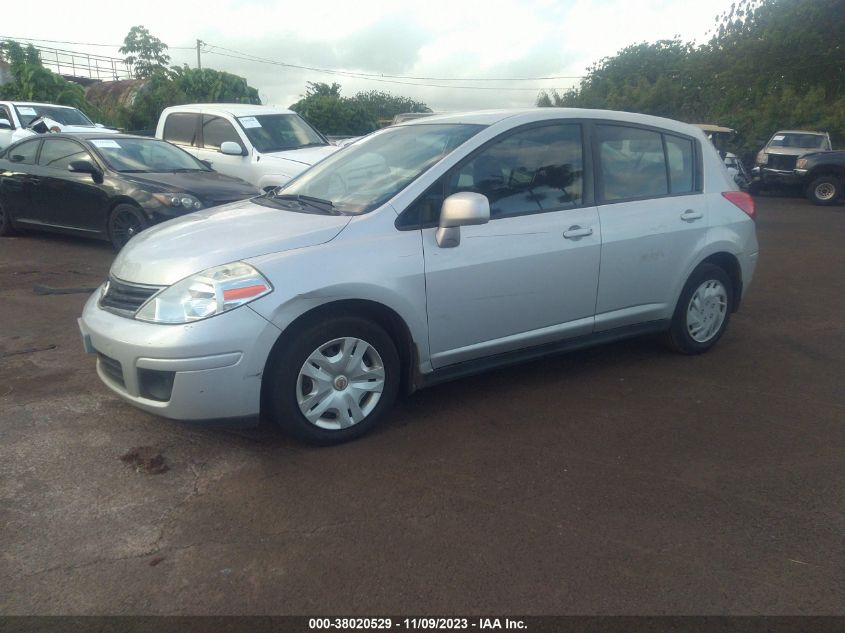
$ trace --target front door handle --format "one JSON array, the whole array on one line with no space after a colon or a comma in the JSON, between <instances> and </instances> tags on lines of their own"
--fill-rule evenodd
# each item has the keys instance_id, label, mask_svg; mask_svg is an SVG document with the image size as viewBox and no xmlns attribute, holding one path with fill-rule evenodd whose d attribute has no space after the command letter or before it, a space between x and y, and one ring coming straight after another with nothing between
<instances>
[{"instance_id":1,"label":"front door handle","mask_svg":"<svg viewBox=\"0 0 845 633\"><path fill-rule=\"evenodd\" d=\"M682 213L680 217L683 221L690 222L703 218L703 213L695 211L692 209L688 209Z\"/></svg>"},{"instance_id":2,"label":"front door handle","mask_svg":"<svg viewBox=\"0 0 845 633\"><path fill-rule=\"evenodd\" d=\"M593 234L592 228L588 227L581 227L577 225L573 225L568 230L563 233L563 237L567 239L577 239L583 237L589 236Z\"/></svg>"}]
</instances>

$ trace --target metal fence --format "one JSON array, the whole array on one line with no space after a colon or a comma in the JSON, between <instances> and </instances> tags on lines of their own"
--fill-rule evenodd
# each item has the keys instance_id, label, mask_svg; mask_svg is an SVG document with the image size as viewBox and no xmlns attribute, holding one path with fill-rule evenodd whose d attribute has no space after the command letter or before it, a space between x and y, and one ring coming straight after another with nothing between
<instances>
[{"instance_id":1,"label":"metal fence","mask_svg":"<svg viewBox=\"0 0 845 633\"><path fill-rule=\"evenodd\" d=\"M127 64L123 59L37 45L33 45L39 52L42 64L48 69L61 75L105 81L127 79L133 78L133 71L131 65ZM25 48L29 43L19 42Z\"/></svg>"}]
</instances>

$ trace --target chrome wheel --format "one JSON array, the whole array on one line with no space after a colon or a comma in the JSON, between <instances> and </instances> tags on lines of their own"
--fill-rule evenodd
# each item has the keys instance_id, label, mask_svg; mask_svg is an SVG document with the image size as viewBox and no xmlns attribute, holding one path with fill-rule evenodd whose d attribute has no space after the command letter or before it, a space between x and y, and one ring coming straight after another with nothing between
<instances>
[{"instance_id":1,"label":"chrome wheel","mask_svg":"<svg viewBox=\"0 0 845 633\"><path fill-rule=\"evenodd\" d=\"M821 201L828 201L833 200L837 193L835 185L832 182L824 181L815 186L814 194L817 199Z\"/></svg>"},{"instance_id":2,"label":"chrome wheel","mask_svg":"<svg viewBox=\"0 0 845 633\"><path fill-rule=\"evenodd\" d=\"M686 327L691 338L698 343L706 343L719 332L727 316L728 300L727 288L719 281L713 279L703 282L693 293L686 312Z\"/></svg>"},{"instance_id":3,"label":"chrome wheel","mask_svg":"<svg viewBox=\"0 0 845 633\"><path fill-rule=\"evenodd\" d=\"M375 409L384 391L385 375L384 363L378 351L369 343L359 338L345 337L332 340L322 345L311 353L299 371L296 386L297 403L304 417L312 424L323 429L334 430L345 429L361 422Z\"/></svg>"}]
</instances>

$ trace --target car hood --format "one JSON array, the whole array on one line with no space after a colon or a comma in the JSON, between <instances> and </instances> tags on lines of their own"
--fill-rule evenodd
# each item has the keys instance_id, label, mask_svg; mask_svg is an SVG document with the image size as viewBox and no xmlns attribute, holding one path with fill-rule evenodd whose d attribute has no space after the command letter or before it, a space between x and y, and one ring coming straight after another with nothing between
<instances>
[{"instance_id":1,"label":"car hood","mask_svg":"<svg viewBox=\"0 0 845 633\"><path fill-rule=\"evenodd\" d=\"M282 161L299 165L299 171L303 171L303 167L309 167L335 152L340 148L333 145L327 145L275 152L261 154L261 160Z\"/></svg>"},{"instance_id":2,"label":"car hood","mask_svg":"<svg viewBox=\"0 0 845 633\"><path fill-rule=\"evenodd\" d=\"M148 191L160 192L189 193L197 197L207 206L211 206L259 195L258 188L240 179L227 176L213 171L207 172L191 172L136 174L121 174L122 179Z\"/></svg>"},{"instance_id":3,"label":"car hood","mask_svg":"<svg viewBox=\"0 0 845 633\"><path fill-rule=\"evenodd\" d=\"M191 275L211 267L262 255L318 245L336 238L353 216L321 215L302 213L264 206L248 201L242 201L212 209L191 213L150 228L133 238L119 253L111 268L112 276L127 282L152 285L170 285Z\"/></svg>"},{"instance_id":4,"label":"car hood","mask_svg":"<svg viewBox=\"0 0 845 633\"><path fill-rule=\"evenodd\" d=\"M772 155L797 156L801 156L808 153L820 151L821 150L810 148L803 148L789 147L787 148L777 147L775 148L765 148L764 153Z\"/></svg>"}]
</instances>

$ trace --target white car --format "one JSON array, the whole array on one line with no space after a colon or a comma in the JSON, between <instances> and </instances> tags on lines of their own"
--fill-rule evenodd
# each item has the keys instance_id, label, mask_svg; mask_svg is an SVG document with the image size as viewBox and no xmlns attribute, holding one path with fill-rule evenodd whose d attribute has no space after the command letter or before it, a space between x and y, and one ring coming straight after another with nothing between
<instances>
[{"instance_id":1,"label":"white car","mask_svg":"<svg viewBox=\"0 0 845 633\"><path fill-rule=\"evenodd\" d=\"M119 132L95 123L77 108L59 105L42 103L10 101L0 101L0 150L19 140L36 134L40 131L47 132L78 133L90 132L107 133L115 133Z\"/></svg>"},{"instance_id":2,"label":"white car","mask_svg":"<svg viewBox=\"0 0 845 633\"><path fill-rule=\"evenodd\" d=\"M157 126L156 137L178 145L199 159L208 163L218 172L245 180L266 191L285 184L291 179L340 148L332 144L319 132L293 111L268 106L235 104L195 104L167 108L162 113Z\"/></svg>"},{"instance_id":3,"label":"white car","mask_svg":"<svg viewBox=\"0 0 845 633\"><path fill-rule=\"evenodd\" d=\"M114 260L108 281L87 301L80 324L85 349L98 355L98 376L119 396L142 409L174 419L193 420L254 417L262 410L299 438L323 444L346 441L364 433L385 416L398 393L545 355L647 333L664 333L674 349L693 355L715 346L751 282L758 257L754 200L731 181L717 152L700 129L675 121L630 113L538 107L530 110L477 112L425 118L377 131L314 166L284 187L267 195L174 219L135 236ZM571 389L563 376L554 388Z\"/></svg>"}]
</instances>

